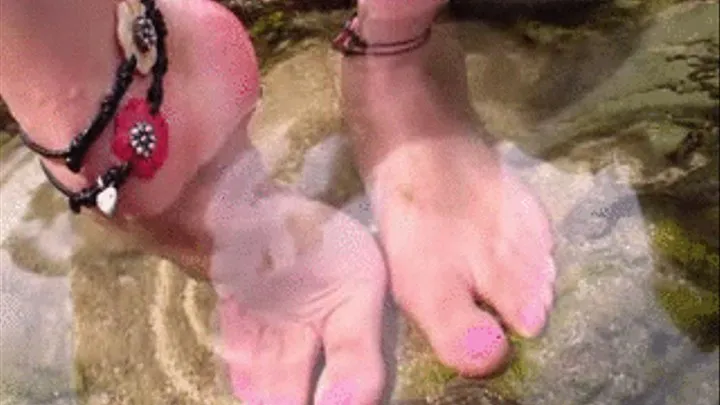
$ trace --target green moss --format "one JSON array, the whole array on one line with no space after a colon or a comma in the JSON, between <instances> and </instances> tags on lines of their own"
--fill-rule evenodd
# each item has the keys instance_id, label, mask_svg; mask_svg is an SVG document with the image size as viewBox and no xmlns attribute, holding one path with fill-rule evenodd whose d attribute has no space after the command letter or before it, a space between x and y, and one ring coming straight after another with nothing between
<instances>
[{"instance_id":1,"label":"green moss","mask_svg":"<svg viewBox=\"0 0 720 405\"><path fill-rule=\"evenodd\" d=\"M290 23L290 17L287 12L280 10L276 10L260 17L253 25L250 29L250 35L255 39L262 39L271 42L276 40L280 37L282 32L286 30Z\"/></svg>"},{"instance_id":2,"label":"green moss","mask_svg":"<svg viewBox=\"0 0 720 405\"><path fill-rule=\"evenodd\" d=\"M488 385L491 390L502 397L509 398L517 398L521 397L524 390L524 386L533 380L538 374L538 367L530 358L529 353L538 343L514 335L510 335L510 342L513 348L513 356L509 364L505 370L488 381Z\"/></svg>"},{"instance_id":3,"label":"green moss","mask_svg":"<svg viewBox=\"0 0 720 405\"><path fill-rule=\"evenodd\" d=\"M276 8L270 8L258 16L250 25L249 32L259 61L261 73L266 73L270 68L288 57L292 54L291 50L303 40L313 36L313 30L298 25L296 21L299 17L298 13Z\"/></svg>"},{"instance_id":4,"label":"green moss","mask_svg":"<svg viewBox=\"0 0 720 405\"><path fill-rule=\"evenodd\" d=\"M403 357L405 358L398 370L398 378L401 397L413 399L422 398L432 398L441 395L446 385L459 374L455 371L443 365L434 354L428 342L416 326L409 325L405 332L405 344Z\"/></svg>"},{"instance_id":5,"label":"green moss","mask_svg":"<svg viewBox=\"0 0 720 405\"><path fill-rule=\"evenodd\" d=\"M456 372L440 363L434 356L423 356L422 358L416 359L408 366L404 369L404 377L409 382L404 388L403 395L412 398L430 398L437 397L441 395L447 383L457 376Z\"/></svg>"},{"instance_id":6,"label":"green moss","mask_svg":"<svg viewBox=\"0 0 720 405\"><path fill-rule=\"evenodd\" d=\"M718 331L720 326L718 314L719 298L716 290L711 292L686 283L680 283L674 280L664 279L657 281L655 285L656 296L659 303L665 310L676 326L690 337L702 350L713 351L719 346L719 336Z\"/></svg>"},{"instance_id":7,"label":"green moss","mask_svg":"<svg viewBox=\"0 0 720 405\"><path fill-rule=\"evenodd\" d=\"M714 291L718 290L718 276L720 272L720 257L717 251L702 242L700 237L685 229L672 219L664 219L658 221L651 226L651 239L657 253L663 258L678 266L682 273L683 278Z\"/></svg>"},{"instance_id":8,"label":"green moss","mask_svg":"<svg viewBox=\"0 0 720 405\"><path fill-rule=\"evenodd\" d=\"M720 268L720 257L717 251L705 242L703 238L681 225L677 218L666 218L655 221L651 227L651 239L658 256L658 267L661 271L654 286L658 302L676 326L688 336L703 350L715 350L718 346L718 307L720 303L718 295ZM717 207L711 207L708 212L717 219Z\"/></svg>"},{"instance_id":9,"label":"green moss","mask_svg":"<svg viewBox=\"0 0 720 405\"><path fill-rule=\"evenodd\" d=\"M266 73L279 62L286 60L298 51L305 48L304 44L306 40L316 38L328 43L339 32L348 14L347 10L325 11L302 11L288 3L280 1L269 1L241 7L229 7L248 28L260 66L261 73Z\"/></svg>"}]
</instances>

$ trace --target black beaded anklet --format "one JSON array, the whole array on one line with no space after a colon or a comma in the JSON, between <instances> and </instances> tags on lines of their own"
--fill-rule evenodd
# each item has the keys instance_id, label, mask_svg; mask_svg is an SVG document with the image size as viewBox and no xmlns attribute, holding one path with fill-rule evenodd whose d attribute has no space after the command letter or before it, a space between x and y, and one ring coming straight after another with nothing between
<instances>
[{"instance_id":1,"label":"black beaded anklet","mask_svg":"<svg viewBox=\"0 0 720 405\"><path fill-rule=\"evenodd\" d=\"M133 81L133 74L137 65L137 59L133 55L128 59L124 60L117 70L114 83L110 92L101 103L100 109L89 127L76 136L64 150L50 150L32 141L25 131L20 131L20 139L30 149L44 157L52 159L57 158L63 158L68 169L75 173L79 172L86 154L91 146L103 132L117 111L119 104ZM152 69L153 79L147 94L147 99L151 105L151 110L153 114L158 112L163 99L163 89L162 85L163 77L166 72L168 63L165 50L165 38L167 34L167 30L162 13L156 7L153 0L140 0L146 9L145 14L139 21L150 21L154 30L153 39L144 43L145 50L154 45L157 47L157 61ZM143 38L138 38L139 42L143 43Z\"/></svg>"},{"instance_id":2,"label":"black beaded anklet","mask_svg":"<svg viewBox=\"0 0 720 405\"><path fill-rule=\"evenodd\" d=\"M369 43L362 38L359 34L352 29L352 24L357 18L357 12L355 12L345 23L341 33L332 42L333 48L347 56L369 55L376 56L391 56L409 52L418 48L425 44L429 39L431 35L431 28L426 29L424 32L416 37L407 40L385 43ZM390 50L392 48L398 48L400 49Z\"/></svg>"},{"instance_id":3,"label":"black beaded anklet","mask_svg":"<svg viewBox=\"0 0 720 405\"><path fill-rule=\"evenodd\" d=\"M111 167L106 173L98 177L95 185L82 189L81 191L75 192L69 189L53 176L44 163L40 162L40 166L52 185L68 198L70 208L73 213L79 213L82 207L91 208L96 206L100 207L101 211L110 217L114 211L115 205L117 198L117 189L124 184L127 179L130 172L130 165L125 163Z\"/></svg>"},{"instance_id":4,"label":"black beaded anklet","mask_svg":"<svg viewBox=\"0 0 720 405\"><path fill-rule=\"evenodd\" d=\"M34 143L25 132L21 132L20 138L30 149L46 158L62 158L69 169L76 173L80 171L85 155L116 114L120 103L133 80L133 75L136 70L141 74L152 73L152 80L145 99L131 99L115 121L115 136L111 150L122 162L113 166L96 179L96 183L77 192L72 191L58 181L41 161L41 167L51 184L68 198L70 209L76 214L84 207L89 208L96 207L106 215L111 217L115 210L119 189L131 175L145 179L152 178L167 157L168 137L167 124L159 111L164 98L163 81L168 68L165 39L167 35L167 29L162 13L156 7L153 0L127 0L118 5L118 36L125 53L125 59L118 69L112 90L102 101L100 111L87 129L75 137L65 150L51 150Z\"/></svg>"},{"instance_id":5,"label":"black beaded anklet","mask_svg":"<svg viewBox=\"0 0 720 405\"><path fill-rule=\"evenodd\" d=\"M132 57L123 62L117 70L115 82L110 93L103 100L99 111L88 128L83 131L74 138L66 149L60 150L50 150L34 142L25 131L20 131L19 135L22 142L33 151L46 158L63 158L69 170L75 173L79 172L86 154L92 144L102 133L114 116L121 101L133 80L133 74L137 63L136 58Z\"/></svg>"},{"instance_id":6,"label":"black beaded anklet","mask_svg":"<svg viewBox=\"0 0 720 405\"><path fill-rule=\"evenodd\" d=\"M168 67L168 59L167 59L165 39L167 35L167 28L162 14L156 7L153 0L141 0L142 4L146 7L146 14L154 26L157 37L157 43L155 44L157 49L157 60L152 69L153 76L151 85L147 93L147 99L151 107L150 112L154 115L158 113L164 97L163 84L163 79Z\"/></svg>"}]
</instances>

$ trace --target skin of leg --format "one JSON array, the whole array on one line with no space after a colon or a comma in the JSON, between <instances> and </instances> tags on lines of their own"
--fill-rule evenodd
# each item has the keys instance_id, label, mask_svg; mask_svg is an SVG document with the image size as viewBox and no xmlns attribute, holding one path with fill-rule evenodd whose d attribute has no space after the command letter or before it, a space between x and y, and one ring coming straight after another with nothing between
<instances>
[{"instance_id":1,"label":"skin of leg","mask_svg":"<svg viewBox=\"0 0 720 405\"><path fill-rule=\"evenodd\" d=\"M468 97L463 53L451 33L436 29L428 43L417 50L390 57L351 57L343 59L342 72L343 112L353 139L357 162L371 196L390 270L392 291L397 302L424 331L441 360L467 375L484 375L496 370L504 360L509 349L504 330L505 325L527 338L541 333L552 301L555 272L551 256L552 241L547 220L539 204L530 191L509 173L491 148L479 140ZM407 10L406 3L388 0L362 0L359 7L360 30L368 35L376 29L378 42L385 31L419 32L409 21L430 22L438 3L427 0L412 3L425 14L418 16ZM500 314L500 320L477 308L478 299L490 305Z\"/></svg>"},{"instance_id":2,"label":"skin of leg","mask_svg":"<svg viewBox=\"0 0 720 405\"><path fill-rule=\"evenodd\" d=\"M258 152L250 145L247 131L258 92L259 73L248 35L234 16L216 3L206 0L157 0L167 22L169 67L165 82L166 96L163 110L170 127L170 156L156 177L149 182L129 181L121 190L118 211L112 221L96 217L111 229L125 231L153 251L192 269L215 285L219 293L220 354L225 360L234 391L241 398L266 405L305 404L310 396L310 374L320 348L325 351L326 365L315 394L317 404L375 404L384 382L380 345L381 310L386 287L386 269L374 239L358 223L330 208L281 190L270 182ZM82 0L25 2L14 0L0 0L0 92L20 125L42 146L61 149L89 122L110 85L119 60L114 35L115 1ZM76 176L55 162L47 162L56 177L74 190L86 186L111 163L109 148L111 133L108 129L93 146L82 172ZM128 93L141 97L149 81L137 80Z\"/></svg>"}]
</instances>

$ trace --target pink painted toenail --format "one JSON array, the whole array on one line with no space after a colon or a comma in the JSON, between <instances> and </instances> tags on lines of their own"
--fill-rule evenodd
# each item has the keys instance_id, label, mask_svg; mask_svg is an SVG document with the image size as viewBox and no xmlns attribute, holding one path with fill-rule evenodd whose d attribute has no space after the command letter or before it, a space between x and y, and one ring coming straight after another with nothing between
<instances>
[{"instance_id":1,"label":"pink painted toenail","mask_svg":"<svg viewBox=\"0 0 720 405\"><path fill-rule=\"evenodd\" d=\"M347 382L340 383L335 385L331 388L323 395L322 400L318 403L321 405L349 405L352 403L353 393L355 389L355 383L347 381Z\"/></svg>"},{"instance_id":2,"label":"pink painted toenail","mask_svg":"<svg viewBox=\"0 0 720 405\"><path fill-rule=\"evenodd\" d=\"M540 332L540 331L544 325L545 319L545 310L541 306L536 303L533 303L526 306L522 311L520 315L521 317L521 321L525 328L527 333L531 335L535 335Z\"/></svg>"},{"instance_id":3,"label":"pink painted toenail","mask_svg":"<svg viewBox=\"0 0 720 405\"><path fill-rule=\"evenodd\" d=\"M467 355L475 359L493 357L501 346L502 346L504 334L500 328L492 326L479 326L470 329L466 335L464 345Z\"/></svg>"}]
</instances>

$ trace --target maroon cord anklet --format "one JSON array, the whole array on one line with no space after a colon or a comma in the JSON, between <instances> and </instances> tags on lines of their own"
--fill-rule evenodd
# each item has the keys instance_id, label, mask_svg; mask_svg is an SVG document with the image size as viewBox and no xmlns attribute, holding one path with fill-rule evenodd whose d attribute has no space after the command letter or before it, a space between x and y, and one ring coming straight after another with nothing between
<instances>
[{"instance_id":1,"label":"maroon cord anklet","mask_svg":"<svg viewBox=\"0 0 720 405\"><path fill-rule=\"evenodd\" d=\"M359 34L352 29L352 24L357 18L357 12L355 12L345 23L341 32L332 42L333 48L347 56L371 55L376 56L391 56L409 52L418 48L425 44L429 39L431 35L431 28L426 29L422 34L410 39L401 41L385 43L369 43L362 38Z\"/></svg>"}]
</instances>

